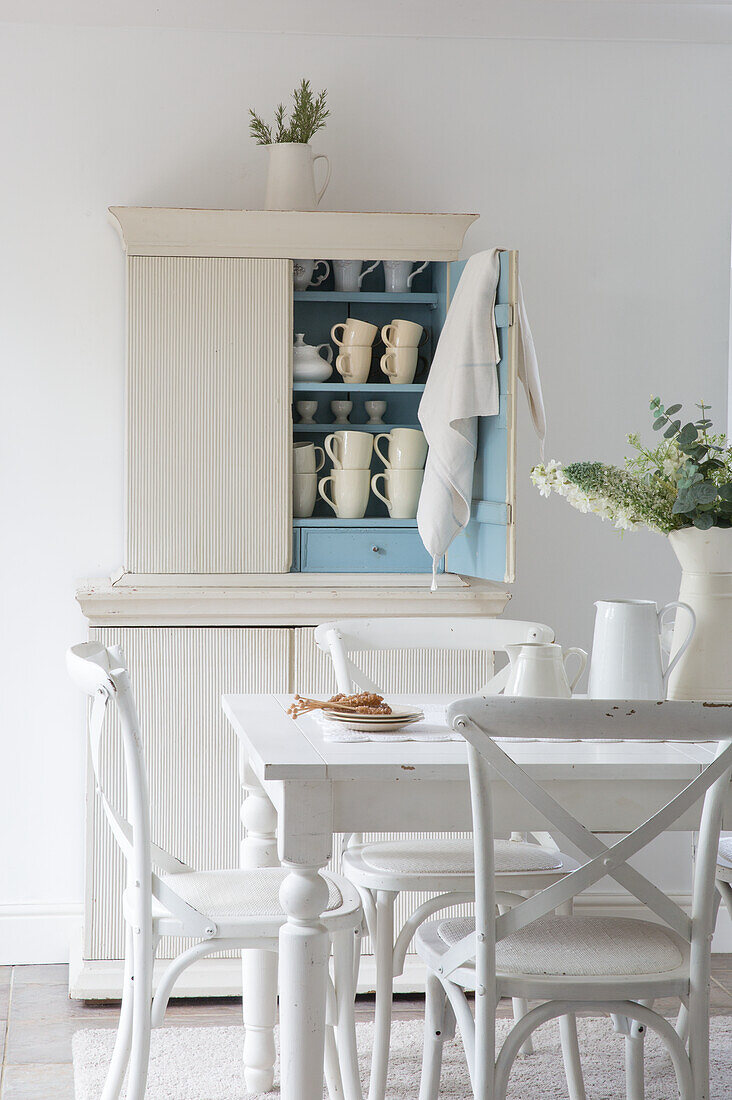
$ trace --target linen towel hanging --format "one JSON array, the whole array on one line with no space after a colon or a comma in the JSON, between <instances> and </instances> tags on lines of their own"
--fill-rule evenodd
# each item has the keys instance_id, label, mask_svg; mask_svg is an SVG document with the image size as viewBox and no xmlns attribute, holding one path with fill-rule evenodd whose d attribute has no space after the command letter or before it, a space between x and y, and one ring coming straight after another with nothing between
<instances>
[{"instance_id":1,"label":"linen towel hanging","mask_svg":"<svg viewBox=\"0 0 732 1100\"><path fill-rule=\"evenodd\" d=\"M455 536L467 525L470 515L473 475L477 444L478 417L496 415L499 410L498 365L500 358L495 318L495 303L500 271L498 248L474 254L467 262L451 303L437 346L418 414L429 448L417 517L420 536L433 561L432 590L437 590L437 566ZM520 287L516 321L519 329L518 373L526 390L534 426L543 446L546 427L543 401L534 345Z\"/></svg>"}]
</instances>

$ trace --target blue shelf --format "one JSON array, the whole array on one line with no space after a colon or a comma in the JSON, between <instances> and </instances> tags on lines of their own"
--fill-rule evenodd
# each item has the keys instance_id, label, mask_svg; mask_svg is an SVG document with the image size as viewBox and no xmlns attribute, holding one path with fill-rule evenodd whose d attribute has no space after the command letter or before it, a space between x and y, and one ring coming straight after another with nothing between
<instances>
[{"instance_id":1,"label":"blue shelf","mask_svg":"<svg viewBox=\"0 0 732 1100\"><path fill-rule=\"evenodd\" d=\"M434 309L438 303L438 295L434 293L420 293L416 292L396 293L358 291L354 292L342 292L309 290L294 293L294 302L367 303L427 305Z\"/></svg>"},{"instance_id":2,"label":"blue shelf","mask_svg":"<svg viewBox=\"0 0 732 1100\"><path fill-rule=\"evenodd\" d=\"M293 428L294 433L328 433L343 430L348 430L370 432L375 434L381 432L389 432L395 428L420 428L419 423L386 423L379 425L364 424L352 422L347 423L311 424L294 423Z\"/></svg>"},{"instance_id":3,"label":"blue shelf","mask_svg":"<svg viewBox=\"0 0 732 1100\"><path fill-rule=\"evenodd\" d=\"M293 381L293 392L338 392L367 393L384 394L388 393L396 396L401 393L418 392L423 392L425 388L425 383L398 384L388 383L371 383L351 384L344 382L343 379L323 382Z\"/></svg>"},{"instance_id":4,"label":"blue shelf","mask_svg":"<svg viewBox=\"0 0 732 1100\"><path fill-rule=\"evenodd\" d=\"M318 517L298 518L293 518L293 526L299 528L347 527L354 528L417 528L417 519L391 519L387 517L368 517L357 519L342 519L334 516L322 518Z\"/></svg>"}]
</instances>

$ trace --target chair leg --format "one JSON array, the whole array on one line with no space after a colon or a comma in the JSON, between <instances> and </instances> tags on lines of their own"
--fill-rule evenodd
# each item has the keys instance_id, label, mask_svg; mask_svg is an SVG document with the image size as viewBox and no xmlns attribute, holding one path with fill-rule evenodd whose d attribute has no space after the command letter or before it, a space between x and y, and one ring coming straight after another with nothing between
<instances>
[{"instance_id":1,"label":"chair leg","mask_svg":"<svg viewBox=\"0 0 732 1100\"><path fill-rule=\"evenodd\" d=\"M644 1025L638 1021L628 1020L629 1028L625 1040L626 1100L644 1100L644 1042L646 1029ZM637 1002L648 1008L652 1008L654 1000L645 1000Z\"/></svg>"},{"instance_id":2,"label":"chair leg","mask_svg":"<svg viewBox=\"0 0 732 1100\"><path fill-rule=\"evenodd\" d=\"M512 1000L514 1022L518 1022L528 1011L528 1001L524 998L514 997ZM525 1042L521 1049L521 1054L530 1055L534 1053L533 1040L530 1035Z\"/></svg>"},{"instance_id":3,"label":"chair leg","mask_svg":"<svg viewBox=\"0 0 732 1100\"><path fill-rule=\"evenodd\" d=\"M329 1100L345 1100L337 1047L333 1027L326 1024L325 1035L324 1060L324 1072Z\"/></svg>"},{"instance_id":4,"label":"chair leg","mask_svg":"<svg viewBox=\"0 0 732 1100\"><path fill-rule=\"evenodd\" d=\"M336 1028L338 1055L340 1064L345 1100L363 1100L359 1070L356 1038L354 1005L355 1001L354 953L360 954L360 944L361 938L360 929L355 933L350 930L333 935L334 980L336 1003Z\"/></svg>"},{"instance_id":5,"label":"chair leg","mask_svg":"<svg viewBox=\"0 0 732 1100\"><path fill-rule=\"evenodd\" d=\"M133 931L133 1001L132 1034L128 1081L125 1100L144 1100L148 1071L151 1030L152 984L153 951L149 934L143 929Z\"/></svg>"},{"instance_id":6,"label":"chair leg","mask_svg":"<svg viewBox=\"0 0 732 1100\"><path fill-rule=\"evenodd\" d=\"M256 1094L270 1091L273 1087L275 1058L274 1032L277 1010L278 952L259 949L242 950L243 993L242 998L242 1012L245 1031L243 1051L244 1079L247 1091Z\"/></svg>"},{"instance_id":7,"label":"chair leg","mask_svg":"<svg viewBox=\"0 0 732 1100\"><path fill-rule=\"evenodd\" d=\"M394 907L397 894L389 891L378 891L376 897L376 935L375 939L376 989L374 1036L369 1091L369 1100L384 1100L388 1070L393 988L393 969Z\"/></svg>"},{"instance_id":8,"label":"chair leg","mask_svg":"<svg viewBox=\"0 0 732 1100\"><path fill-rule=\"evenodd\" d=\"M100 1100L118 1100L121 1090L129 1058L131 1045L133 1013L133 953L132 930L128 924L126 930L125 963L119 1024L112 1057Z\"/></svg>"},{"instance_id":9,"label":"chair leg","mask_svg":"<svg viewBox=\"0 0 732 1100\"><path fill-rule=\"evenodd\" d=\"M426 981L425 1014L425 1023L422 1067L419 1100L437 1100L439 1091L444 1041L450 1031L454 1034L454 1013L448 1004L444 987L437 977L432 971L428 971ZM450 1021L446 1018L449 1011Z\"/></svg>"},{"instance_id":10,"label":"chair leg","mask_svg":"<svg viewBox=\"0 0 732 1100\"><path fill-rule=\"evenodd\" d=\"M576 1019L574 1013L559 1017L559 1023L562 1053L569 1096L570 1100L586 1100L586 1096L578 1042Z\"/></svg>"}]
</instances>

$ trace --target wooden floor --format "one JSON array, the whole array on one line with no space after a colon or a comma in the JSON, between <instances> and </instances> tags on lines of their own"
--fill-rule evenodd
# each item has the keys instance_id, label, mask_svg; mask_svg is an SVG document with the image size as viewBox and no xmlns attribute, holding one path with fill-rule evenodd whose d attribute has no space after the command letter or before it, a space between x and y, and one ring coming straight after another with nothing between
<instances>
[{"instance_id":1,"label":"wooden floor","mask_svg":"<svg viewBox=\"0 0 732 1100\"><path fill-rule=\"evenodd\" d=\"M0 966L0 1033L3 1039L2 1076L0 1086L0 1100L74 1100L71 1058L71 1038L76 1031L85 1028L116 1028L119 1005L70 1001L67 992L67 968L63 966ZM200 1000L193 1001L172 1001L166 1016L166 1026L210 1026L241 1023L241 1003L234 999ZM732 1016L732 955L716 955L713 964L712 1009L714 1014ZM420 997L398 996L395 1002L395 1018L422 1017L423 1001ZM357 1007L358 1019L372 1018L373 999L359 996Z\"/></svg>"}]
</instances>

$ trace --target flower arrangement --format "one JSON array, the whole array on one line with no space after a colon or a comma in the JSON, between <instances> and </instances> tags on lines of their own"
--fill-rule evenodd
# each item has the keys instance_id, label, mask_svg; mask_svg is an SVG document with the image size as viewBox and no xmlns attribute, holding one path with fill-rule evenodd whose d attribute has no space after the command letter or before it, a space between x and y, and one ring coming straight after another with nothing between
<instances>
[{"instance_id":1,"label":"flower arrangement","mask_svg":"<svg viewBox=\"0 0 732 1100\"><path fill-rule=\"evenodd\" d=\"M531 472L531 480L545 498L555 491L580 511L593 513L612 522L616 528L632 530L645 527L666 535L675 530L693 526L700 530L732 527L732 451L724 434L711 434L712 422L707 415L710 407L700 402L701 416L693 422L682 423L677 416L683 406L675 404L665 408L657 396L650 401L654 430L663 432L662 442L651 448L645 447L637 434L628 435L627 440L637 453L626 459L624 468L593 462L580 462L565 466L555 460L535 466Z\"/></svg>"},{"instance_id":2,"label":"flower arrangement","mask_svg":"<svg viewBox=\"0 0 732 1100\"><path fill-rule=\"evenodd\" d=\"M285 104L280 103L275 110L274 128L266 124L260 116L250 107L250 135L258 145L267 145L285 143L308 143L317 131L325 127L327 119L330 113L326 106L327 96L327 88L314 95L309 80L303 79L300 84L293 92L293 109L288 122Z\"/></svg>"}]
</instances>

